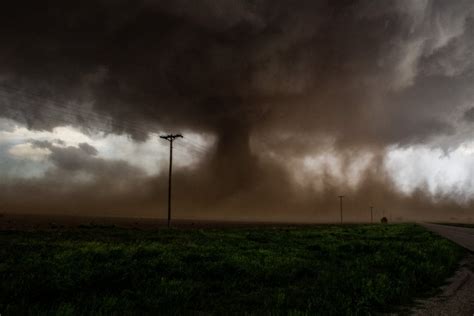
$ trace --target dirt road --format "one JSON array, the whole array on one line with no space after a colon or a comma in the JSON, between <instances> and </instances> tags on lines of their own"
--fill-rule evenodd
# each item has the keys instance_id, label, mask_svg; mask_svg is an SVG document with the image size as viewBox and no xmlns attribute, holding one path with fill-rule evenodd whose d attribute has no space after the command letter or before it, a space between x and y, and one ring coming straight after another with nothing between
<instances>
[{"instance_id":1,"label":"dirt road","mask_svg":"<svg viewBox=\"0 0 474 316\"><path fill-rule=\"evenodd\" d=\"M474 251L474 228L468 228L451 226L434 224L428 223L423 223L419 224L426 228L450 240L471 251Z\"/></svg>"},{"instance_id":2,"label":"dirt road","mask_svg":"<svg viewBox=\"0 0 474 316\"><path fill-rule=\"evenodd\" d=\"M474 278L473 274L474 268L474 255L470 254L462 263L461 266L454 276L449 280L447 285L442 288L441 294L427 300L420 302L421 306L413 310L412 314L417 316L440 315L444 315L469 316L474 315ZM474 251L474 228L467 228L433 224L423 223L420 225L435 233L440 235L450 240L471 251Z\"/></svg>"}]
</instances>

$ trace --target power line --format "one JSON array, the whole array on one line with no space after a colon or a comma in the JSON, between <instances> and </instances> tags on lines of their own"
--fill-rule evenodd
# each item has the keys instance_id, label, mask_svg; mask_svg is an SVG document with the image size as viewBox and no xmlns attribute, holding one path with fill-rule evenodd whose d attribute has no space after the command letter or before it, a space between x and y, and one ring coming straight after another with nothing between
<instances>
[{"instance_id":1,"label":"power line","mask_svg":"<svg viewBox=\"0 0 474 316\"><path fill-rule=\"evenodd\" d=\"M58 117L49 115L42 112L39 116L43 122L45 117L51 119L51 122L56 121L62 121L74 125L80 122L95 120L107 125L116 125L116 121L110 116L106 116L98 113L76 109L72 110L58 104L56 100L49 99L46 101L41 99L42 97L35 96L33 97L21 95L24 92L16 92L20 95L20 99L16 97L15 103L20 104L24 107L30 107L36 103L41 103L42 108L48 112L56 113L62 117ZM121 127L130 131L144 134L157 133L156 128L143 128L143 126L136 124L132 121L127 121ZM187 138L183 141L188 148L196 152L203 154L207 153L209 149ZM5 105L3 106L14 111L20 112L27 109L19 109L10 104ZM0 90L0 95L10 99L13 95L7 94Z\"/></svg>"},{"instance_id":2,"label":"power line","mask_svg":"<svg viewBox=\"0 0 474 316\"><path fill-rule=\"evenodd\" d=\"M71 104L71 101L64 100L64 101L59 100L59 101L52 98L46 98L38 94L18 90L13 88L13 92L3 89L4 91L0 90L0 96L7 98L17 98L14 102L23 104L32 105L40 102L42 108L53 109L56 111L80 117L81 116L85 116L91 119L108 122L111 124L116 124L118 120L114 120L112 116L85 110L81 108L75 108L73 114L68 108L63 105L66 104ZM160 132L153 126L147 125L147 129L143 130L143 122L127 119L125 128L133 127L148 132ZM18 97L21 98L19 101Z\"/></svg>"},{"instance_id":3,"label":"power line","mask_svg":"<svg viewBox=\"0 0 474 316\"><path fill-rule=\"evenodd\" d=\"M88 118L82 117L78 118L75 114L55 111L53 108L48 111L58 114L58 116L54 116L50 114L41 113L40 117L39 122L49 123L51 124L60 122L64 124L75 125L82 122L82 127L87 124ZM132 132L139 133L147 135L152 134L148 131L143 129L134 128L136 127L127 126L127 129ZM103 132L107 132L108 128L99 128L94 123L94 128L98 129L98 130ZM4 106L4 108L8 108L13 111L18 110L8 106ZM151 133L156 134L158 133Z\"/></svg>"},{"instance_id":4,"label":"power line","mask_svg":"<svg viewBox=\"0 0 474 316\"><path fill-rule=\"evenodd\" d=\"M106 125L110 125L112 128L117 126L117 121L111 116L85 110L80 108L76 108L72 111L63 105L72 102L65 100L57 100L45 97L36 93L28 92L4 84L0 84L0 95L8 99L15 98L12 103L20 104L24 107L30 107L40 103L43 110L60 114L61 118L45 115L44 111L39 115L41 119L48 117L53 121L61 120L71 124L84 123L84 121L98 121ZM131 120L127 120L124 124L118 126L124 129L138 133L148 134L153 133L159 133L155 126L149 126L149 124L144 128L143 123ZM195 151L202 153L208 152L209 148L195 142L188 138L182 140ZM26 111L28 109L19 109L10 104L6 105L3 106L18 112ZM68 118L65 121L64 117ZM2 87L4 88L2 92Z\"/></svg>"},{"instance_id":5,"label":"power line","mask_svg":"<svg viewBox=\"0 0 474 316\"><path fill-rule=\"evenodd\" d=\"M56 117L50 114L42 113L41 116L41 121L47 123L60 122L66 124L74 125L77 121L73 113L68 113L60 112L61 116ZM181 149L174 147L174 149L186 155L190 155L198 159L207 154L207 151L200 150L186 144L182 145ZM133 127L129 130L139 133L148 133L148 131L141 129L133 128ZM9 105L3 107L8 108L12 110L18 110ZM49 112L56 112L56 109L51 108ZM104 131L104 129L99 129L99 131Z\"/></svg>"},{"instance_id":6,"label":"power line","mask_svg":"<svg viewBox=\"0 0 474 316\"><path fill-rule=\"evenodd\" d=\"M203 150L207 150L207 148L193 141L188 138L183 138L183 142L184 142L193 146L199 149Z\"/></svg>"},{"instance_id":7,"label":"power line","mask_svg":"<svg viewBox=\"0 0 474 316\"><path fill-rule=\"evenodd\" d=\"M206 155L206 152L202 151L196 149L191 147L187 147L186 145L176 145L175 149L184 153L187 153L192 154L196 156L201 156Z\"/></svg>"},{"instance_id":8,"label":"power line","mask_svg":"<svg viewBox=\"0 0 474 316\"><path fill-rule=\"evenodd\" d=\"M199 147L191 143L187 143L183 141L179 143L180 145L189 149L191 149L196 152L203 153L203 154L208 152L209 150L209 148L203 147Z\"/></svg>"}]
</instances>

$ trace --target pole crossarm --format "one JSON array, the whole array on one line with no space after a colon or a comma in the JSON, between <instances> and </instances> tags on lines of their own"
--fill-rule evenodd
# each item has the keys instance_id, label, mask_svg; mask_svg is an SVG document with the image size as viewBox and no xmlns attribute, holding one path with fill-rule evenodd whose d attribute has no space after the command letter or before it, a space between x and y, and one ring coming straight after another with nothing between
<instances>
[{"instance_id":1,"label":"pole crossarm","mask_svg":"<svg viewBox=\"0 0 474 316\"><path fill-rule=\"evenodd\" d=\"M180 134L171 134L167 135L161 135L160 138L170 141L170 142L175 140L177 138L182 138L184 137Z\"/></svg>"}]
</instances>

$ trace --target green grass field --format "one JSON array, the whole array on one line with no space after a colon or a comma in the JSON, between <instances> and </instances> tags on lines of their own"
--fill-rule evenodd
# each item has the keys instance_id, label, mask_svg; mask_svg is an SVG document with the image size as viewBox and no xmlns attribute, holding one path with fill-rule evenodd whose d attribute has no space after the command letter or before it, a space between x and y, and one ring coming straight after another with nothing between
<instances>
[{"instance_id":1,"label":"green grass field","mask_svg":"<svg viewBox=\"0 0 474 316\"><path fill-rule=\"evenodd\" d=\"M429 294L454 272L464 252L452 243L438 237L416 225L372 225L296 227L292 228L246 228L142 231L113 228L97 228L65 229L31 232L0 232L0 315L41 314L75 315L80 314L208 314L306 314L315 315L367 314L389 311L398 306L410 304L413 298Z\"/></svg>"}]
</instances>

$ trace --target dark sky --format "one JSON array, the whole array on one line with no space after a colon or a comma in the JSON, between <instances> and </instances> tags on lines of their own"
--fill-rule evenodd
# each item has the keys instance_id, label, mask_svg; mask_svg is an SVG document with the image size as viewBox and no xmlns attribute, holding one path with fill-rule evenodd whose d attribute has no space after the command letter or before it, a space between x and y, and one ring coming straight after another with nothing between
<instances>
[{"instance_id":1,"label":"dark sky","mask_svg":"<svg viewBox=\"0 0 474 316\"><path fill-rule=\"evenodd\" d=\"M369 204L404 217L468 217L472 203L474 164L473 119L474 4L471 0L315 1L274 0L126 1L15 1L5 1L0 11L0 130L1 209L7 212L150 216L163 216L166 203L166 144L155 141L161 147L154 166L136 150L115 156L109 153L125 151L122 146L141 148L153 144L152 132L181 132L196 139L189 144L204 151L197 160L184 155L175 172L175 203L179 216L209 218L331 220L340 194L347 194L349 218L364 221ZM86 142L68 142L67 131L54 129L65 125L85 135ZM147 163L157 168L154 174L142 165Z\"/></svg>"}]
</instances>

